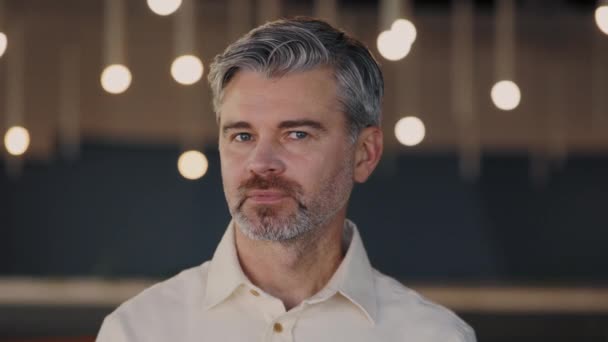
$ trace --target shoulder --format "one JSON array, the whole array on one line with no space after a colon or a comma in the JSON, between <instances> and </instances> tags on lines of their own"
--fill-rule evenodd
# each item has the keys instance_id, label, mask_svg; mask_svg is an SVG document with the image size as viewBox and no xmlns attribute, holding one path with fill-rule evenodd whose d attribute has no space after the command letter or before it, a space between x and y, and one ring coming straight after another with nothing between
<instances>
[{"instance_id":1,"label":"shoulder","mask_svg":"<svg viewBox=\"0 0 608 342\"><path fill-rule=\"evenodd\" d=\"M206 286L209 261L201 265L185 270L173 277L150 287L123 303L104 319L97 341L128 341L149 340L147 336L157 334L163 335L168 333L172 338L187 321L189 312L202 302ZM102 339L106 336L124 336L108 339ZM175 328L175 332L167 330ZM156 338L163 338L157 335Z\"/></svg>"},{"instance_id":2,"label":"shoulder","mask_svg":"<svg viewBox=\"0 0 608 342\"><path fill-rule=\"evenodd\" d=\"M377 322L381 325L386 325L397 329L411 337L416 336L413 340L426 341L469 342L475 341L475 334L472 328L452 311L427 299L415 291L406 287L396 280L375 270L374 273L378 311Z\"/></svg>"},{"instance_id":3,"label":"shoulder","mask_svg":"<svg viewBox=\"0 0 608 342\"><path fill-rule=\"evenodd\" d=\"M152 309L156 307L168 308L172 308L176 309L183 305L187 305L197 300L193 297L203 296L206 285L206 281L209 262L203 264L183 271L173 277L149 287L134 297L126 301L117 308L113 314L120 314L143 309Z\"/></svg>"}]
</instances>

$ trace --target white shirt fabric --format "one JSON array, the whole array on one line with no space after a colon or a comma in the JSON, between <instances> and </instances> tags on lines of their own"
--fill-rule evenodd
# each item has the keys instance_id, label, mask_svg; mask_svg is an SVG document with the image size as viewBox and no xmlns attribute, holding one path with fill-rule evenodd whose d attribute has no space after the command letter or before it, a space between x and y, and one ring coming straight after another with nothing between
<instances>
[{"instance_id":1,"label":"white shirt fabric","mask_svg":"<svg viewBox=\"0 0 608 342\"><path fill-rule=\"evenodd\" d=\"M211 260L199 266L184 271L172 278L149 288L120 306L105 318L97 338L97 342L139 342L269 341L332 341L395 341L430 342L475 342L475 335L472 329L452 312L423 298L397 281L372 268L355 224L346 220L344 244L348 246L344 259L326 286L316 294L287 312L282 302L252 284L242 271L237 256L234 237L234 225L230 224Z\"/></svg>"}]
</instances>

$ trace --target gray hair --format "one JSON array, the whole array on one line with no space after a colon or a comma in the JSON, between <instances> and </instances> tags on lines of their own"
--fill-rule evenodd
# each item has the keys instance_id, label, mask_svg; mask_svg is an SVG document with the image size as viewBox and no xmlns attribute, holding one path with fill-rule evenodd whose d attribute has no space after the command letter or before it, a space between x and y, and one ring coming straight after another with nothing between
<instances>
[{"instance_id":1,"label":"gray hair","mask_svg":"<svg viewBox=\"0 0 608 342\"><path fill-rule=\"evenodd\" d=\"M379 65L364 44L321 20L303 17L298 17L291 19L285 19L267 23L254 29L232 44L221 54L216 56L210 67L208 78L213 94L213 103L218 121L223 91L234 75L242 69L263 73L268 77L280 77L289 73L306 71L319 67L327 66L332 69L337 83L339 100L347 117L348 129L352 138L356 139L362 128L370 126L380 126L381 118L381 105L383 93L383 78Z\"/></svg>"}]
</instances>

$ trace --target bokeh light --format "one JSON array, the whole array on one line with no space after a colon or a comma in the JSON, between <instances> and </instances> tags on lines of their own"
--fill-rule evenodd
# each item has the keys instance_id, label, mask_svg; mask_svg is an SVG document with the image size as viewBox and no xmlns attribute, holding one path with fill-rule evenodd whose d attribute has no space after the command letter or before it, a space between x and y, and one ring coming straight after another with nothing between
<instances>
[{"instance_id":1,"label":"bokeh light","mask_svg":"<svg viewBox=\"0 0 608 342\"><path fill-rule=\"evenodd\" d=\"M127 90L131 83L132 78L131 74L129 70L126 66L118 64L114 64L105 68L101 75L101 84L104 90L110 93L114 94L118 94L123 92Z\"/></svg>"},{"instance_id":2,"label":"bokeh light","mask_svg":"<svg viewBox=\"0 0 608 342\"><path fill-rule=\"evenodd\" d=\"M30 136L28 130L20 126L14 126L8 129L4 137L4 143L7 151L12 155L18 156L24 154L27 150L29 146L30 142Z\"/></svg>"},{"instance_id":3,"label":"bokeh light","mask_svg":"<svg viewBox=\"0 0 608 342\"><path fill-rule=\"evenodd\" d=\"M178 10L182 3L182 0L147 0L147 5L154 13L162 16L166 16L171 14Z\"/></svg>"},{"instance_id":4,"label":"bokeh light","mask_svg":"<svg viewBox=\"0 0 608 342\"><path fill-rule=\"evenodd\" d=\"M417 35L417 31L414 24L410 21L406 19L398 19L393 22L391 27L391 31L395 32L407 42L411 45L416 39Z\"/></svg>"},{"instance_id":5,"label":"bokeh light","mask_svg":"<svg viewBox=\"0 0 608 342\"><path fill-rule=\"evenodd\" d=\"M411 49L411 45L404 41L397 32L391 30L380 32L377 41L377 47L380 54L386 59L390 61L397 61L402 59L408 55Z\"/></svg>"},{"instance_id":6,"label":"bokeh light","mask_svg":"<svg viewBox=\"0 0 608 342\"><path fill-rule=\"evenodd\" d=\"M598 27L603 33L608 35L608 5L602 5L604 6L599 6L595 11L595 21Z\"/></svg>"},{"instance_id":7,"label":"bokeh light","mask_svg":"<svg viewBox=\"0 0 608 342\"><path fill-rule=\"evenodd\" d=\"M5 33L1 32L0 33L0 57L6 52L8 41L8 39Z\"/></svg>"},{"instance_id":8,"label":"bokeh light","mask_svg":"<svg viewBox=\"0 0 608 342\"><path fill-rule=\"evenodd\" d=\"M171 66L171 74L175 81L181 84L190 85L195 83L201 79L204 69L203 65L199 58L195 56L191 55L182 55L174 60Z\"/></svg>"},{"instance_id":9,"label":"bokeh light","mask_svg":"<svg viewBox=\"0 0 608 342\"><path fill-rule=\"evenodd\" d=\"M418 118L414 116L402 117L396 124L395 127L395 135L398 141L402 144L406 146L414 146L419 144L424 139L426 131L424 123Z\"/></svg>"},{"instance_id":10,"label":"bokeh light","mask_svg":"<svg viewBox=\"0 0 608 342\"><path fill-rule=\"evenodd\" d=\"M398 19L393 22L390 30L383 31L378 35L377 42L377 47L380 54L386 59L390 61L397 61L402 59L408 55L416 38L417 34L416 28L411 21L404 19Z\"/></svg>"},{"instance_id":11,"label":"bokeh light","mask_svg":"<svg viewBox=\"0 0 608 342\"><path fill-rule=\"evenodd\" d=\"M495 106L500 109L507 111L515 109L519 105L521 98L521 93L519 87L514 82L507 80L497 82L492 88L491 93L491 98Z\"/></svg>"},{"instance_id":12,"label":"bokeh light","mask_svg":"<svg viewBox=\"0 0 608 342\"><path fill-rule=\"evenodd\" d=\"M208 161L204 154L198 151L194 150L184 152L179 158L178 161L178 168L179 172L183 177L187 179L194 180L198 179L205 175L207 171L208 167Z\"/></svg>"}]
</instances>

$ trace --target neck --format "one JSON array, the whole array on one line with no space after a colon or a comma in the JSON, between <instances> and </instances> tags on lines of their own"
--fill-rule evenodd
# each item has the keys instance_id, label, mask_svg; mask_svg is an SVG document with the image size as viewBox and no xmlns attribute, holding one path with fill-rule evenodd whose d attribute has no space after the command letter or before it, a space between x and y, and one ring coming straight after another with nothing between
<instances>
[{"instance_id":1,"label":"neck","mask_svg":"<svg viewBox=\"0 0 608 342\"><path fill-rule=\"evenodd\" d=\"M289 241L267 241L253 240L241 233L237 226L235 230L235 240L240 263L244 272L254 284L273 296L282 300L287 311L293 308L322 289L327 283L338 267L344 255L342 248L342 236L345 217L345 212L342 212L325 225L314 229L305 235Z\"/></svg>"}]
</instances>

